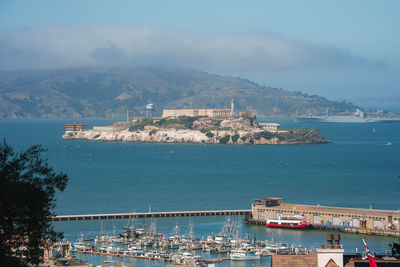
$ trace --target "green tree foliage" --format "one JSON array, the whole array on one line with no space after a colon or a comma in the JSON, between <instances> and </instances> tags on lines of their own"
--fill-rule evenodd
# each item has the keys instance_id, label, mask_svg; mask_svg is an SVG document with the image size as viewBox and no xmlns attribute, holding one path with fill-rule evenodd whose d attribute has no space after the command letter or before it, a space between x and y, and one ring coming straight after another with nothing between
<instances>
[{"instance_id":1,"label":"green tree foliage","mask_svg":"<svg viewBox=\"0 0 400 267\"><path fill-rule=\"evenodd\" d=\"M56 191L63 191L67 185L68 179L67 175L62 173L57 173L48 165L47 160L42 158L42 153L46 151L39 145L34 145L25 151L17 153L4 141L0 145L0 188L1 192L0 197L0 264L3 266L17 266L36 265L40 263L43 252L42 250L45 240L49 239L53 241L62 238L62 233L56 232L51 225L50 216L54 216L53 210L55 207L55 195Z\"/></svg>"},{"instance_id":2,"label":"green tree foliage","mask_svg":"<svg viewBox=\"0 0 400 267\"><path fill-rule=\"evenodd\" d=\"M232 136L232 142L235 143L237 142L240 136L239 134L236 134Z\"/></svg>"},{"instance_id":3,"label":"green tree foliage","mask_svg":"<svg viewBox=\"0 0 400 267\"><path fill-rule=\"evenodd\" d=\"M129 128L129 131L144 130L144 126L151 125L153 125L153 119L151 118L143 118L138 121L133 125Z\"/></svg>"},{"instance_id":4,"label":"green tree foliage","mask_svg":"<svg viewBox=\"0 0 400 267\"><path fill-rule=\"evenodd\" d=\"M140 123L144 125L152 125L153 123L153 119L151 118L144 118L140 120Z\"/></svg>"},{"instance_id":5,"label":"green tree foliage","mask_svg":"<svg viewBox=\"0 0 400 267\"><path fill-rule=\"evenodd\" d=\"M208 133L207 131L205 135L210 138L214 137L214 134L212 132L208 131Z\"/></svg>"},{"instance_id":6,"label":"green tree foliage","mask_svg":"<svg viewBox=\"0 0 400 267\"><path fill-rule=\"evenodd\" d=\"M183 124L185 128L190 129L192 129L193 123L197 118L195 117L183 116L182 116L178 117L178 118L181 124Z\"/></svg>"},{"instance_id":7,"label":"green tree foliage","mask_svg":"<svg viewBox=\"0 0 400 267\"><path fill-rule=\"evenodd\" d=\"M224 136L219 139L219 143L224 144L228 143L228 142L230 139L230 135L226 135Z\"/></svg>"},{"instance_id":8,"label":"green tree foliage","mask_svg":"<svg viewBox=\"0 0 400 267\"><path fill-rule=\"evenodd\" d=\"M164 118L157 122L156 125L157 126L163 128L167 128L172 126L177 127L179 124L179 127L181 127L185 129L192 129L193 123L199 117L180 116L177 118L167 118L169 119Z\"/></svg>"},{"instance_id":9,"label":"green tree foliage","mask_svg":"<svg viewBox=\"0 0 400 267\"><path fill-rule=\"evenodd\" d=\"M298 128L300 129L296 129L295 128L294 133L297 133L303 135L307 133L308 131L308 129L306 128Z\"/></svg>"},{"instance_id":10,"label":"green tree foliage","mask_svg":"<svg viewBox=\"0 0 400 267\"><path fill-rule=\"evenodd\" d=\"M268 140L269 139L277 135L271 133L267 131L262 131L264 132L259 132L255 134L255 138L256 140L260 140L261 138L262 137Z\"/></svg>"},{"instance_id":11,"label":"green tree foliage","mask_svg":"<svg viewBox=\"0 0 400 267\"><path fill-rule=\"evenodd\" d=\"M179 124L179 123L178 119L174 118L171 118L169 119L164 118L160 120L157 124L157 126L161 127L162 128L169 127L170 125Z\"/></svg>"}]
</instances>

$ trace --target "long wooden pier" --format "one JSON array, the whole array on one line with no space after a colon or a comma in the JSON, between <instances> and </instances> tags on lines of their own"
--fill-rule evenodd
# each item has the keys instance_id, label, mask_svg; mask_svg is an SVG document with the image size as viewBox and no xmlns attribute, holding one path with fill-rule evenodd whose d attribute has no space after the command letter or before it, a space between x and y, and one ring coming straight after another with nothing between
<instances>
[{"instance_id":1,"label":"long wooden pier","mask_svg":"<svg viewBox=\"0 0 400 267\"><path fill-rule=\"evenodd\" d=\"M251 214L251 210L243 209L245 210L216 210L194 211L176 211L154 212L145 212L123 213L97 214L68 215L60 215L52 217L52 221L69 221L92 220L122 219L143 218L151 218L174 217L178 217L201 216L216 216L239 215L243 215L247 216Z\"/></svg>"}]
</instances>

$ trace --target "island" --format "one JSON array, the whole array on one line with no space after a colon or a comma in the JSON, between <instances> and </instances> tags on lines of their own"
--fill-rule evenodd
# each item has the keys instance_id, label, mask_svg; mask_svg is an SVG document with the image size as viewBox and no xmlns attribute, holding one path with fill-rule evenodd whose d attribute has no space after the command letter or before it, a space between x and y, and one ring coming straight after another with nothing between
<instances>
[{"instance_id":1,"label":"island","mask_svg":"<svg viewBox=\"0 0 400 267\"><path fill-rule=\"evenodd\" d=\"M85 130L82 124L71 124L67 125L66 131L62 138L69 140L88 140L111 141L122 141L156 143L188 143L211 144L247 144L251 145L284 144L319 144L330 143L327 139L322 136L319 130L302 128L298 129L280 129L279 124L275 123L258 123L255 116L250 112L241 112L240 115L235 115L222 117L204 116L189 116L185 115L156 118L149 117L143 118L137 118L127 122L116 122L111 125L102 127L96 126L91 130Z\"/></svg>"}]
</instances>

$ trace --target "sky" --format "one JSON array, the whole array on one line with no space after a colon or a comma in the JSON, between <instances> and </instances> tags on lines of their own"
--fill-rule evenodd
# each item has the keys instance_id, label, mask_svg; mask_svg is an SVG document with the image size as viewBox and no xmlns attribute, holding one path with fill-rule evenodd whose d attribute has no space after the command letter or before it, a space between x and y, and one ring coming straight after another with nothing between
<instances>
[{"instance_id":1,"label":"sky","mask_svg":"<svg viewBox=\"0 0 400 267\"><path fill-rule=\"evenodd\" d=\"M400 1L338 0L334 1L262 0L243 1L229 0L196 1L186 0L149 0L143 1L109 0L38 0L32 1L0 0L0 70L37 69L101 66L145 66L152 65L188 67L218 74L244 78L254 81L258 84L318 95L338 100L362 98L390 98L400 95L400 57L398 51L400 47Z\"/></svg>"}]
</instances>

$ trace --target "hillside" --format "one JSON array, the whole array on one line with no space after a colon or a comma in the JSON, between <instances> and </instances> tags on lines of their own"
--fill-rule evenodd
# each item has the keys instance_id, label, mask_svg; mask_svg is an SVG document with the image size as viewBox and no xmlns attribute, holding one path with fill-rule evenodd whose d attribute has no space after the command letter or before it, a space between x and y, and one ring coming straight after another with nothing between
<instances>
[{"instance_id":1,"label":"hillside","mask_svg":"<svg viewBox=\"0 0 400 267\"><path fill-rule=\"evenodd\" d=\"M0 71L0 117L118 117L125 116L127 107L133 116L143 116L145 112L144 108L147 103L154 103L155 111L155 116L160 116L163 108L222 108L229 107L231 98L235 101L235 110L245 110L254 109L258 117L275 116L293 116L310 112L320 112L328 107L331 112L355 111L357 106L344 102L330 101L324 98L275 88L261 86L255 83L245 79L216 75L191 69L158 67L144 67L140 68L115 68L111 69L99 68L22 71Z\"/></svg>"}]
</instances>

